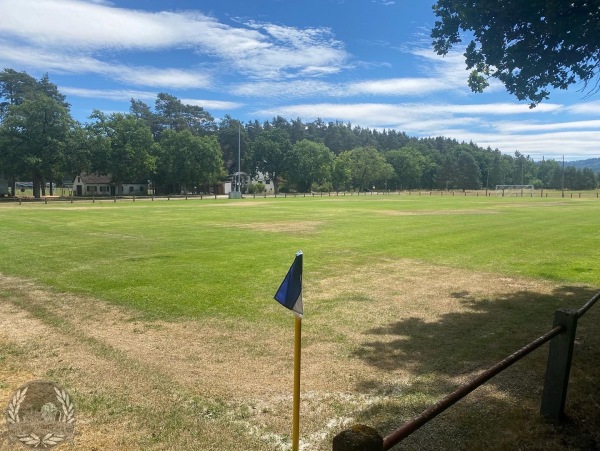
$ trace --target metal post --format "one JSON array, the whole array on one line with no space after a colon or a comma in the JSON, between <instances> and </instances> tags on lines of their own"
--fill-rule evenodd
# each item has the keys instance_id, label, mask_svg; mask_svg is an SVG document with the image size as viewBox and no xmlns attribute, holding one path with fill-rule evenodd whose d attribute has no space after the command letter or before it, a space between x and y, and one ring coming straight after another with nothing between
<instances>
[{"instance_id":1,"label":"metal post","mask_svg":"<svg viewBox=\"0 0 600 451\"><path fill-rule=\"evenodd\" d=\"M552 339L550 344L541 407L540 411L543 416L556 420L561 420L564 416L564 410L575 337L577 324L578 312L565 309L555 311L554 326L563 326L563 332Z\"/></svg>"},{"instance_id":2,"label":"metal post","mask_svg":"<svg viewBox=\"0 0 600 451\"><path fill-rule=\"evenodd\" d=\"M238 122L238 174L237 181L238 185L237 186L237 190L240 194L241 196L241 122Z\"/></svg>"}]
</instances>

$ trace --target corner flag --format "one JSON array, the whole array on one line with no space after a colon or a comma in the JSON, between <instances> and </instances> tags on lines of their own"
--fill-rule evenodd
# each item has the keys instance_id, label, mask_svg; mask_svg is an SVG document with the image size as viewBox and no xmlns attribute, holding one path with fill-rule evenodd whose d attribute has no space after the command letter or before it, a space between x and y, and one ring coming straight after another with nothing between
<instances>
[{"instance_id":1,"label":"corner flag","mask_svg":"<svg viewBox=\"0 0 600 451\"><path fill-rule=\"evenodd\" d=\"M277 301L287 308L293 311L302 318L303 314L302 289L302 272L303 254L300 250L296 255L295 259L274 297Z\"/></svg>"}]
</instances>

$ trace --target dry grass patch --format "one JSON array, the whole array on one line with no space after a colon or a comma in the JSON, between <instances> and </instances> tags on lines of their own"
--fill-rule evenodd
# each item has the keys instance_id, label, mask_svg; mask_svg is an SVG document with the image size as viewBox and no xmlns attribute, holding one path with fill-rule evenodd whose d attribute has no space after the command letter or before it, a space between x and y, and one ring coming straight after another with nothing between
<instances>
[{"instance_id":1,"label":"dry grass patch","mask_svg":"<svg viewBox=\"0 0 600 451\"><path fill-rule=\"evenodd\" d=\"M472 209L474 210L432 210L410 211L388 210L379 210L375 212L385 216L416 216L459 215L484 215L499 214L499 212L490 210Z\"/></svg>"},{"instance_id":2,"label":"dry grass patch","mask_svg":"<svg viewBox=\"0 0 600 451\"><path fill-rule=\"evenodd\" d=\"M0 276L0 349L19 349L20 355L9 355L10 371L0 370L2 400L28 379L52 378L72 391L80 407L77 446L82 449L239 449L289 449L291 410L293 318L288 328L234 319L203 319L195 321L148 321L136 319L136 312L90 298L58 293L20 278ZM432 266L420 262L389 260L340 275L305 281L306 316L303 329L302 404L302 442L305 450L329 449L332 435L354 421L361 420L385 430L391 421L410 416L480 370L489 362L512 351L515 343L523 344L550 323L554 308L579 293L578 287L564 288L548 282ZM519 398L540 381L525 379L520 389L507 377L474 393L466 406L482 405L496 416L499 410L531 409L529 398ZM523 314L532 327L518 333L507 323L519 306L531 302L539 306ZM457 417L450 417L448 424L441 419L427 431L434 444ZM274 301L271 314L285 314ZM528 376L531 370L524 365L519 374ZM428 449L418 436L413 443ZM459 409L457 416L471 415ZM502 424L495 431L502 434Z\"/></svg>"},{"instance_id":3,"label":"dry grass patch","mask_svg":"<svg viewBox=\"0 0 600 451\"><path fill-rule=\"evenodd\" d=\"M271 222L255 222L251 223L229 224L225 225L226 227L230 227L269 232L273 232L299 234L311 234L316 232L322 223L318 221L275 221Z\"/></svg>"}]
</instances>

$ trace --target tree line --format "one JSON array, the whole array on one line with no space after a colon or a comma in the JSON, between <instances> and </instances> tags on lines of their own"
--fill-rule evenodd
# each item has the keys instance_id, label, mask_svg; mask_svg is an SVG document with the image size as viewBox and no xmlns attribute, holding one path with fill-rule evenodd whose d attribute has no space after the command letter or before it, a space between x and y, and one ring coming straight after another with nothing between
<instances>
[{"instance_id":1,"label":"tree line","mask_svg":"<svg viewBox=\"0 0 600 451\"><path fill-rule=\"evenodd\" d=\"M513 155L444 137L416 138L395 130L373 130L341 122L289 120L278 116L269 121L244 123L227 115L218 121L200 106L190 105L167 93L158 94L152 107L141 100L131 99L129 112L107 114L95 109L85 124L73 120L67 100L45 74L39 81L24 72L5 68L0 74L0 177L5 177L14 188L17 180L33 180L35 198L45 194L46 184L59 183L80 173L110 174L114 184L151 181L156 194L206 192L210 186L234 176L238 169L254 177L259 171L274 184L275 192L304 192L308 191L446 189L472 190L505 185L530 184L538 188L585 190L598 188L598 176L591 170L566 167L554 160L535 161L517 151Z\"/></svg>"}]
</instances>

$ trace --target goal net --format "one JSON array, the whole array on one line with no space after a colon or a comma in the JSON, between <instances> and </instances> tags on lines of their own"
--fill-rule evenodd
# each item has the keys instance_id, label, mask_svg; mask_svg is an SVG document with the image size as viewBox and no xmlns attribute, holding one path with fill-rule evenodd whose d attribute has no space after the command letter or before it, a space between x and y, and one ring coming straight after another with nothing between
<instances>
[{"instance_id":1,"label":"goal net","mask_svg":"<svg viewBox=\"0 0 600 451\"><path fill-rule=\"evenodd\" d=\"M529 197L533 197L534 188L533 185L496 185L496 195L504 197L522 197L524 196Z\"/></svg>"}]
</instances>

